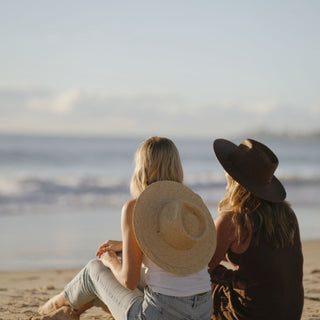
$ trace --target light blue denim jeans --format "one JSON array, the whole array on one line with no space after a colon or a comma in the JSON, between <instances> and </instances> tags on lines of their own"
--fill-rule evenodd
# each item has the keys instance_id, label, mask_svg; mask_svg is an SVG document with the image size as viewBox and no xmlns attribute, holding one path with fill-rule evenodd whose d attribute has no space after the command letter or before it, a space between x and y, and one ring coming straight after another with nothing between
<instances>
[{"instance_id":1,"label":"light blue denim jeans","mask_svg":"<svg viewBox=\"0 0 320 320\"><path fill-rule=\"evenodd\" d=\"M210 320L213 308L212 303L211 291L200 295L181 297L168 296L154 292L147 286L145 286L144 279L139 283L138 289L130 290L125 288L116 280L111 271L107 268L98 260L91 260L71 281L64 289L64 296L72 308L78 309L91 301L96 305L106 304L113 316L117 320Z\"/></svg>"}]
</instances>

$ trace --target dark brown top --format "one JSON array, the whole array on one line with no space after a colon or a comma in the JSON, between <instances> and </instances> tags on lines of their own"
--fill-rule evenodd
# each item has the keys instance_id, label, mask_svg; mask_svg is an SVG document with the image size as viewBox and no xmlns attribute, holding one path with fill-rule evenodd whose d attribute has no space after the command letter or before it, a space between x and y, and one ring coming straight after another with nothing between
<instances>
[{"instance_id":1,"label":"dark brown top","mask_svg":"<svg viewBox=\"0 0 320 320\"><path fill-rule=\"evenodd\" d=\"M297 320L301 318L304 296L302 280L303 274L303 259L298 225L297 223L294 244L292 247L275 249L271 247L262 240L257 248L250 245L246 252L242 254L228 253L229 258L232 263L238 267L236 271L229 270L219 265L211 274L211 278L213 291L214 313L213 319L230 319L285 320Z\"/></svg>"}]
</instances>

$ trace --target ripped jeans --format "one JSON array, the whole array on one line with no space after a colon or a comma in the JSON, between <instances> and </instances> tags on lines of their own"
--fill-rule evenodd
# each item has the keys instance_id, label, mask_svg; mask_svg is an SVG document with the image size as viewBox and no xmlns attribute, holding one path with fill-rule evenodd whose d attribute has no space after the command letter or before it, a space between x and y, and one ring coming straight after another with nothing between
<instances>
[{"instance_id":1,"label":"ripped jeans","mask_svg":"<svg viewBox=\"0 0 320 320\"><path fill-rule=\"evenodd\" d=\"M116 320L210 320L212 312L212 302L211 291L198 295L182 297L169 296L154 292L149 287L145 285L143 277L136 290L130 290L122 286L113 275L111 271L107 268L98 260L91 260L66 286L64 290L64 296L72 308L77 309L92 301L95 305L106 305Z\"/></svg>"}]
</instances>

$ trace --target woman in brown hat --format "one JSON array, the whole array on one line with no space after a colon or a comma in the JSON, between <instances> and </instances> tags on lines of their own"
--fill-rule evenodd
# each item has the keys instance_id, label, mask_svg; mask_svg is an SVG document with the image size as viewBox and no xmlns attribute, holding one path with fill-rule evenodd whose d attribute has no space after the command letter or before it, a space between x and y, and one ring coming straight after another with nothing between
<instances>
[{"instance_id":1,"label":"woman in brown hat","mask_svg":"<svg viewBox=\"0 0 320 320\"><path fill-rule=\"evenodd\" d=\"M217 247L214 255L209 265L212 285L212 295L214 307L212 319L227 320L235 319L284 320L298 320L301 316L303 305L302 267L303 261L299 231L297 219L288 202L285 201L286 193L280 181L273 175L278 163L278 159L270 149L261 143L250 139L245 140L238 146L229 141L222 139L214 140L214 153L225 171L227 181L226 194L219 204L219 214L215 221L217 232ZM225 259L233 265L233 269L228 269L219 263Z\"/></svg>"},{"instance_id":2,"label":"woman in brown hat","mask_svg":"<svg viewBox=\"0 0 320 320\"><path fill-rule=\"evenodd\" d=\"M97 255L99 259L92 260L65 288L61 293L51 299L40 308L39 312L43 315L43 319L79 319L81 313L93 305L101 305L108 308L115 319L158 320L163 319L188 319L209 320L212 313L212 300L208 264L215 250L216 236L215 227L210 212L200 197L182 184L183 172L178 152L172 141L166 138L152 137L145 141L136 152L135 159L136 163L131 185L131 192L134 198L125 204L122 211L121 224L123 241L107 241L98 248ZM122 251L122 264L118 258L116 252ZM141 277L142 263L144 267L145 283Z\"/></svg>"}]
</instances>

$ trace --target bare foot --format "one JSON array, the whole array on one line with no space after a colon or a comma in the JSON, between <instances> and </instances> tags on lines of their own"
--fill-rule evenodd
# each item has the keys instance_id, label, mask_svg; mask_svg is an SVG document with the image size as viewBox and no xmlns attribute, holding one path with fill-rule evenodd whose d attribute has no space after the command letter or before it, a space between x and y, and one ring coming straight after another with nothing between
<instances>
[{"instance_id":1,"label":"bare foot","mask_svg":"<svg viewBox=\"0 0 320 320\"><path fill-rule=\"evenodd\" d=\"M61 292L61 293L55 296L50 299L43 305L38 309L39 314L42 315L46 315L51 313L61 308L61 307L68 306L70 309L70 307L64 296L63 292Z\"/></svg>"},{"instance_id":2,"label":"bare foot","mask_svg":"<svg viewBox=\"0 0 320 320\"><path fill-rule=\"evenodd\" d=\"M52 312L41 317L41 320L79 320L80 318L80 316L78 312L74 311L71 307L68 306L64 306Z\"/></svg>"}]
</instances>

